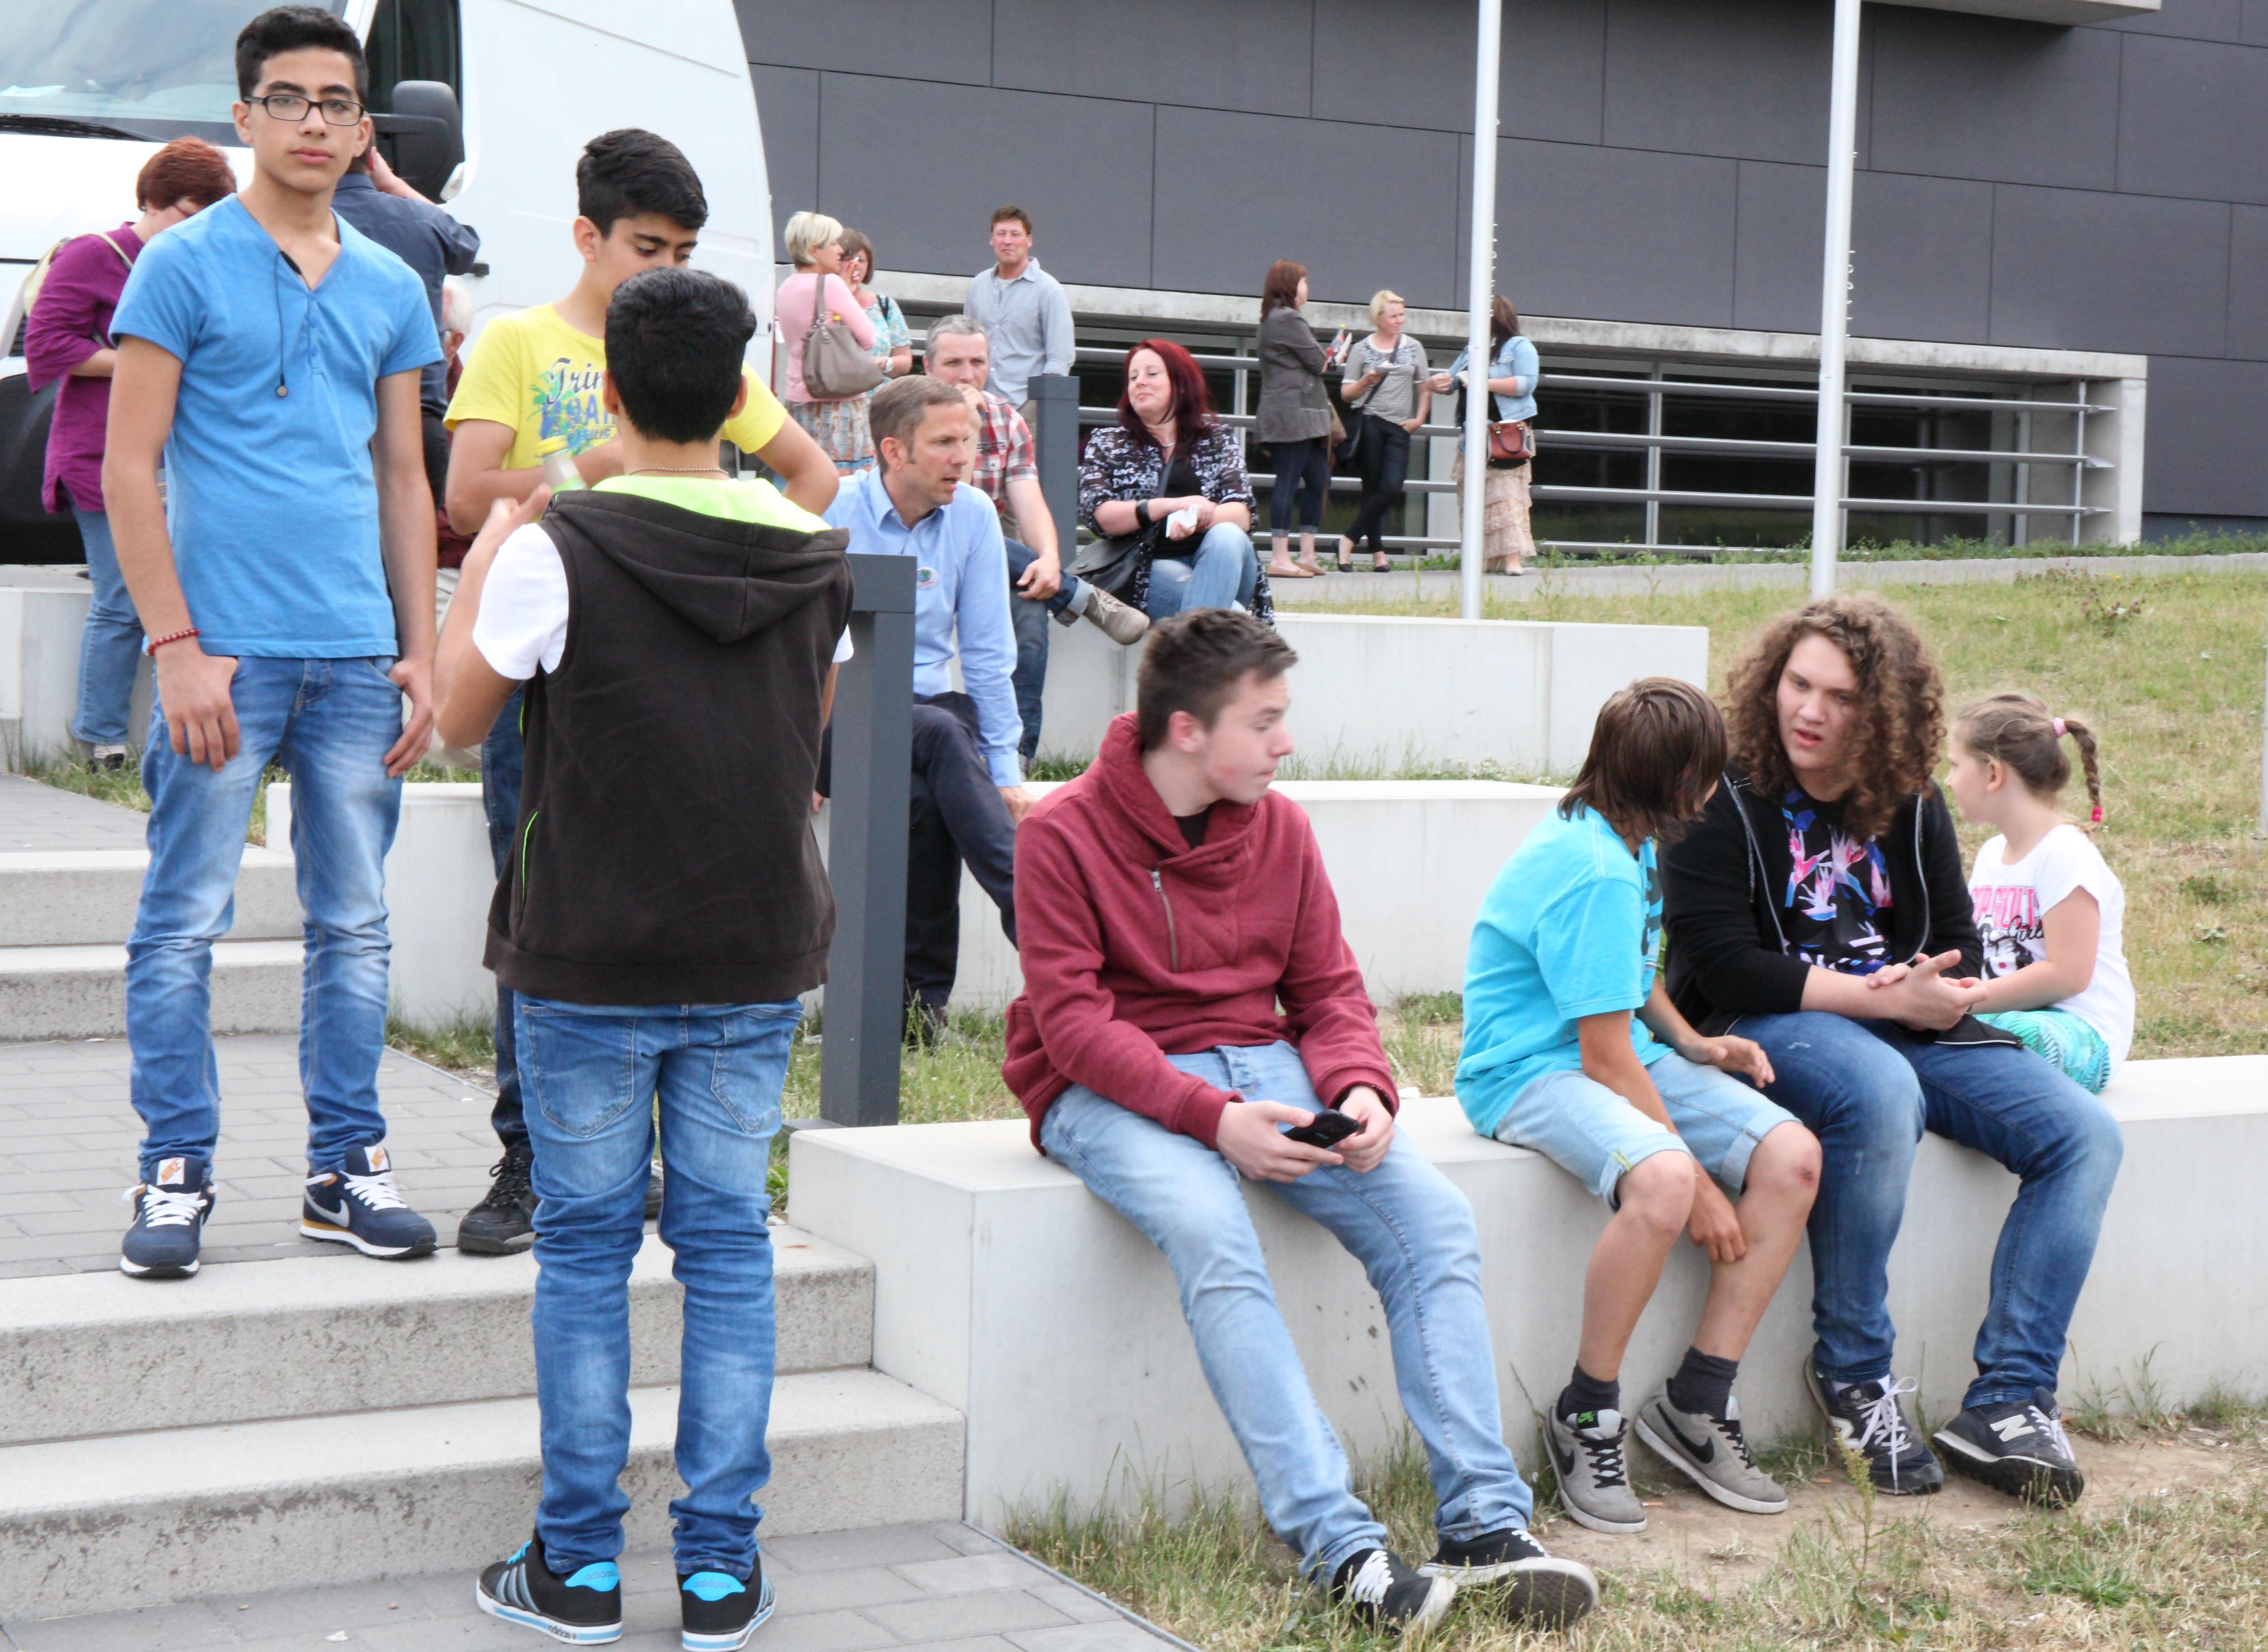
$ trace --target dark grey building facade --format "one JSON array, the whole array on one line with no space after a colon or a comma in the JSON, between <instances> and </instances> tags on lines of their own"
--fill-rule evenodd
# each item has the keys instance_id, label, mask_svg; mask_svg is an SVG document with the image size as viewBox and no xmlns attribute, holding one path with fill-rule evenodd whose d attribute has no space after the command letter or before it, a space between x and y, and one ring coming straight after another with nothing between
<instances>
[{"instance_id":1,"label":"dark grey building facade","mask_svg":"<svg viewBox=\"0 0 2268 1652\"><path fill-rule=\"evenodd\" d=\"M765 137L776 220L813 206L867 230L889 268L963 275L984 265L989 210L1012 201L1035 215L1041 261L1068 283L1255 296L1269 261L1291 256L1309 266L1318 298L1357 302L1389 285L1419 306L1463 305L1475 11L1454 0L738 0ZM1852 331L1892 339L2143 354L2150 358L2145 499L2148 531L2268 529L2268 0L2167 0L2159 14L2076 28L1882 4L1867 5L1860 74ZM1504 0L1498 282L1524 312L1598 320L1816 333L1832 6L1828 0Z\"/></svg>"}]
</instances>

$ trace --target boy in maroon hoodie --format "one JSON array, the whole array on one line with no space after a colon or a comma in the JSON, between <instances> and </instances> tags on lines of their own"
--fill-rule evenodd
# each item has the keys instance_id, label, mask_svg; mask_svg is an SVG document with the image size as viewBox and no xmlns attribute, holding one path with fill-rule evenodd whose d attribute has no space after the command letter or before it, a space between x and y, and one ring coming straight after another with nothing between
<instances>
[{"instance_id":1,"label":"boy in maroon hoodie","mask_svg":"<svg viewBox=\"0 0 2268 1652\"><path fill-rule=\"evenodd\" d=\"M1208 1383L1246 1457L1271 1528L1300 1553L1305 1575L1367 1619L1418 1628L1439 1620L1461 1581L1512 1580L1511 1610L1537 1623L1565 1624L1596 1604L1596 1581L1580 1563L1549 1557L1526 1530L1533 1501L1504 1442L1472 1212L1464 1197L1395 1130L1393 1079L1307 818L1270 784L1292 743L1285 722L1294 652L1265 625L1233 609L1190 610L1152 628L1139 672L1137 711L1113 722L1094 766L1035 806L1017 833L1015 879L1025 993L1009 1009L1005 1076L1032 1118L1034 1142L1141 1230L1171 1261ZM1273 1293L1239 1182L1240 1172L1329 1229L1363 1265L1385 1308L1403 1405L1425 1447L1439 1504L1440 1551L1418 1571L1387 1549L1384 1529L1353 1494L1346 1457L1307 1385ZM1359 1127L1329 1149L1292 1140L1327 1104Z\"/></svg>"}]
</instances>

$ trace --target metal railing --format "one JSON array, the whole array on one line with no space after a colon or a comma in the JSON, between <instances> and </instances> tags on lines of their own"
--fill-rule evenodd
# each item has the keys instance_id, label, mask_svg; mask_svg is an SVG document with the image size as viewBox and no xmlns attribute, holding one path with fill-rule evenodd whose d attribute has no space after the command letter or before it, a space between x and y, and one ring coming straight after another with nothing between
<instances>
[{"instance_id":1,"label":"metal railing","mask_svg":"<svg viewBox=\"0 0 2268 1652\"><path fill-rule=\"evenodd\" d=\"M1545 356L1537 437L1542 451L1641 455L1646 468L1643 485L1608 486L1536 482L1530 494L1539 503L1643 506L1646 532L1635 541L1550 540L1561 549L1581 552L1633 547L1704 556L1718 547L1663 544L1660 529L1664 507L1808 513L1812 494L1667 486L1661 479L1663 456L1810 463L1813 442L1683 433L1664 430L1664 402L1718 400L1760 407L1816 405L1817 385L1671 375L1727 371L1712 363L1649 358L1642 378L1619 362L1554 355ZM1846 409L1997 415L2009 428L2010 446L1948 446L1853 441L1846 412L1845 475L1851 464L1911 466L1918 469L1981 465L2007 467L1986 489L2007 497L1889 496L1848 492L1841 503L1847 512L1910 518L1977 518L1988 531L1996 518L2007 523L2014 542L2029 542L2034 521L2057 521L2077 543L2089 518L2110 514L2108 507L2086 503L2080 477L2111 465L2087 452L2087 417L2118 410L2090 400L2088 380L2042 381L2053 395L2010 394L2007 381L1977 381L1977 389L1874 386L1845 392ZM1217 416L1248 449L1260 360L1243 348L1192 353L1201 371L1231 378L1230 407ZM1646 407L1645 431L1587 430L1552 422L1550 415L1568 394L1641 397ZM1389 548L1414 552L1454 550L1454 537L1429 533L1386 536ZM1080 367L1117 366L1126 348L1087 345L1075 352ZM1423 475L1404 482L1408 495L1454 496L1456 486L1445 476ZM2070 431L2069 447L2036 443L2037 424L2051 421ZM1116 422L1115 407L1080 406L1077 416L1083 428ZM1414 436L1454 442L1461 433L1450 423L1429 421ZM1359 494L1359 479L1334 475L1333 493ZM1275 475L1247 467L1256 494L1273 484Z\"/></svg>"}]
</instances>

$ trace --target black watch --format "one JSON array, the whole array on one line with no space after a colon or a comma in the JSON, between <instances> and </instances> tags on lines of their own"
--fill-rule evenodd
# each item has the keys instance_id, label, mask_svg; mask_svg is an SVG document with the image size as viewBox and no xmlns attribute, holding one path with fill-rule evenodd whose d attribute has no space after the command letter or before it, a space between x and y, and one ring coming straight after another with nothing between
<instances>
[{"instance_id":1,"label":"black watch","mask_svg":"<svg viewBox=\"0 0 2268 1652\"><path fill-rule=\"evenodd\" d=\"M1136 501L1136 510L1138 527L1145 528L1152 524L1148 499Z\"/></svg>"}]
</instances>

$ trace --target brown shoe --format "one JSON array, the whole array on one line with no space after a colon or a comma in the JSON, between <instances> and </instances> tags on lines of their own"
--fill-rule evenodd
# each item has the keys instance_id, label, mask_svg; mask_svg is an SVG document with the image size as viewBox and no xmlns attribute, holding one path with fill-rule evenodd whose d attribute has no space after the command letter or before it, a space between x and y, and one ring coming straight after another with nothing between
<instances>
[{"instance_id":1,"label":"brown shoe","mask_svg":"<svg viewBox=\"0 0 2268 1652\"><path fill-rule=\"evenodd\" d=\"M1123 602L1100 590L1090 586L1087 604L1081 616L1100 628L1110 640L1123 646L1134 644L1144 637L1152 622L1146 613Z\"/></svg>"}]
</instances>

